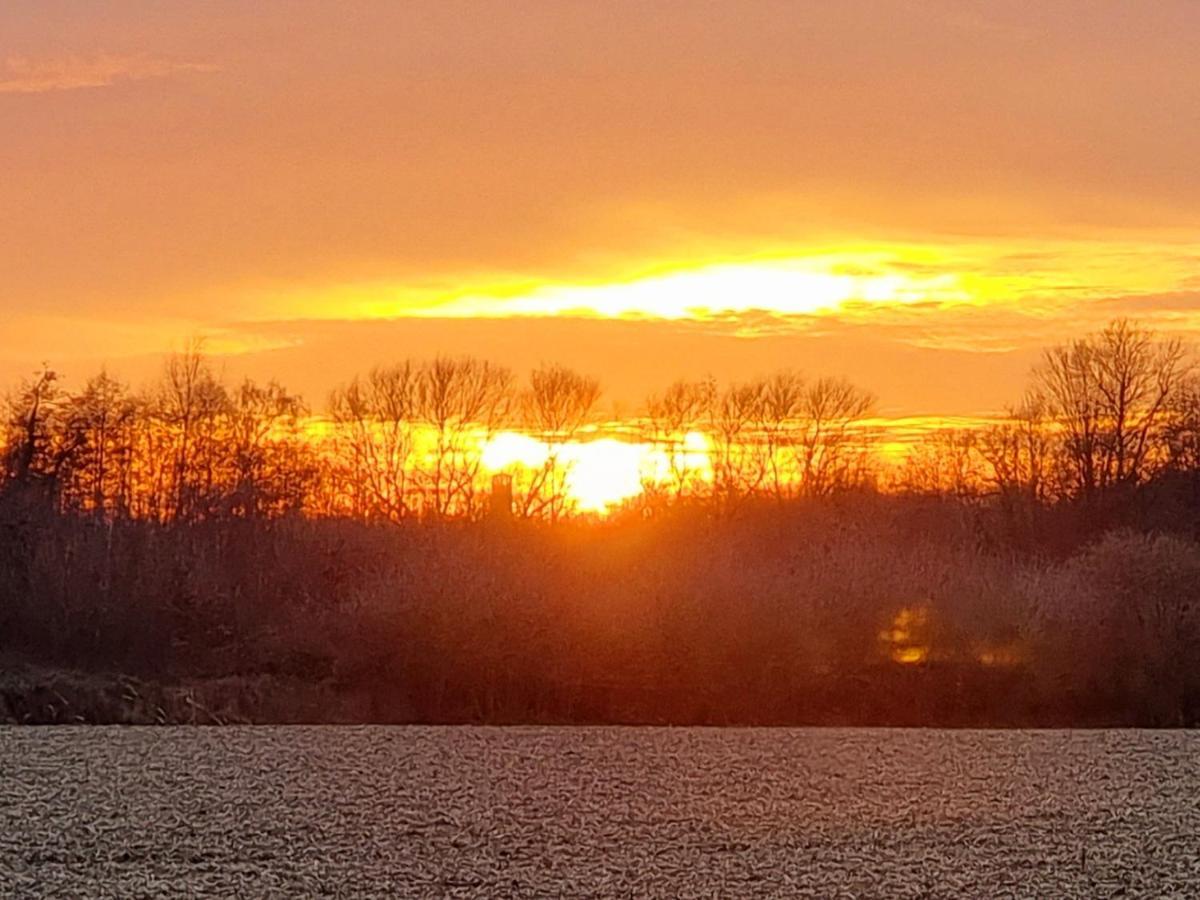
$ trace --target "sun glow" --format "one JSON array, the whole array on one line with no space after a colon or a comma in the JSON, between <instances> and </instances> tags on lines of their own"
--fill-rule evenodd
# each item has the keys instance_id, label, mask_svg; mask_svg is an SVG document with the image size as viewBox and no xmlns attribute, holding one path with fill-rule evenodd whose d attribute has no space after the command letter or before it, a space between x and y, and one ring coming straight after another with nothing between
<instances>
[{"instance_id":1,"label":"sun glow","mask_svg":"<svg viewBox=\"0 0 1200 900\"><path fill-rule=\"evenodd\" d=\"M567 443L556 449L557 466L562 474L564 492L578 512L605 513L615 506L642 493L646 474L655 470L655 452L649 445L602 437L590 440ZM544 468L550 460L552 450L549 445L530 435L505 431L494 436L483 446L482 465L490 472L516 472L518 488L522 482L521 475L528 475Z\"/></svg>"},{"instance_id":2,"label":"sun glow","mask_svg":"<svg viewBox=\"0 0 1200 900\"><path fill-rule=\"evenodd\" d=\"M705 319L758 311L784 316L809 315L851 304L903 304L921 301L962 302L970 299L953 274L891 271L870 258L830 256L744 263L715 264L651 274L612 283L584 285L545 285L511 296L465 295L428 307L417 314L444 317L580 315L607 318Z\"/></svg>"},{"instance_id":3,"label":"sun glow","mask_svg":"<svg viewBox=\"0 0 1200 900\"><path fill-rule=\"evenodd\" d=\"M630 499L642 496L651 485L669 485L683 478L692 486L713 481L709 438L700 432L690 431L680 437L675 448L669 450L650 442L609 436L596 432L589 433L579 440L567 442L554 449L563 490L572 511L604 515ZM484 445L480 462L489 475L503 472L513 475L518 492L533 475L546 467L553 452L548 444L531 435L515 431L504 431L490 437Z\"/></svg>"},{"instance_id":4,"label":"sun glow","mask_svg":"<svg viewBox=\"0 0 1200 900\"><path fill-rule=\"evenodd\" d=\"M747 257L712 255L669 261L644 261L630 269L581 274L578 279L562 280L521 273L485 272L446 281L383 282L329 286L313 296L298 296L294 290L276 299L293 316L301 309L306 316L324 317L333 309L338 317L493 318L558 315L607 318L706 319L759 311L787 317L891 306L1030 303L1047 312L1080 299L1176 290L1190 281L1194 268L1195 242L1081 241L1007 241L985 243L960 242L934 243L875 242L813 245Z\"/></svg>"},{"instance_id":5,"label":"sun glow","mask_svg":"<svg viewBox=\"0 0 1200 900\"><path fill-rule=\"evenodd\" d=\"M544 478L553 453L556 484L551 489L565 497L565 511L603 516L642 495L703 493L713 485L714 446L710 437L701 431L689 431L672 441L653 441L639 436L637 420L587 426L576 439L552 446L533 434L510 428L490 434L476 433L468 438L469 454L479 453L478 488L484 490L494 474L512 475L514 491L518 504L538 478ZM878 465L881 485L888 483L887 472L899 472L912 452L924 438L948 428L980 427L994 420L987 419L908 417L900 419L865 419L856 426ZM302 422L303 434L317 446L331 448L337 437L337 425L327 418L315 417ZM419 429L411 435L412 463L430 465L433 435ZM548 485L543 481L538 489L545 491Z\"/></svg>"}]
</instances>

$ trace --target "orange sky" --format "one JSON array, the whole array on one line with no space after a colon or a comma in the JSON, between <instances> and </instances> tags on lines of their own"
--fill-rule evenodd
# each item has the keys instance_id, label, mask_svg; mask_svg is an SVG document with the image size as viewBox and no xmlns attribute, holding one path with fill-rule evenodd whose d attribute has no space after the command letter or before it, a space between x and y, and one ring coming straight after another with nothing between
<instances>
[{"instance_id":1,"label":"orange sky","mask_svg":"<svg viewBox=\"0 0 1200 900\"><path fill-rule=\"evenodd\" d=\"M67 2L13 0L0 6L0 377L7 383L44 359L74 377L103 363L136 381L153 371L158 353L202 333L230 374L279 375L318 404L332 385L374 362L441 351L475 352L521 368L556 359L603 376L611 401L628 407L675 375L747 376L781 365L850 376L877 393L884 413L993 411L1015 395L1038 347L1127 314L1194 339L1200 320L1200 5L1190 1L1058 3L895 0L815 4L765 2L543 3Z\"/></svg>"}]
</instances>

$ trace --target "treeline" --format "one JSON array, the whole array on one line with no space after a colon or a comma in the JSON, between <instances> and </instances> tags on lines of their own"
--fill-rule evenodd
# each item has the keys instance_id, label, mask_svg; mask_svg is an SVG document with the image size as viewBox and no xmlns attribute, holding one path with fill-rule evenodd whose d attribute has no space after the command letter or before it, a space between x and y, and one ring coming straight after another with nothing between
<instances>
[{"instance_id":1,"label":"treeline","mask_svg":"<svg viewBox=\"0 0 1200 900\"><path fill-rule=\"evenodd\" d=\"M514 480L516 515L558 520L573 512L564 449L596 424L601 383L562 366L540 366L522 386L506 368L472 358L446 358L376 367L334 391L322 416L314 416L302 399L275 382L227 387L197 347L169 357L159 382L137 393L104 372L75 392L64 391L54 371L44 371L10 397L2 487L37 495L61 511L109 520L132 519L165 522L278 517L291 514L376 520L478 518L488 510L489 473L482 464L488 440L504 429L535 437L545 449L543 462L505 467ZM676 383L648 400L644 415L622 426L626 436L656 449L657 470L643 473L646 505L703 498L726 510L754 496L822 496L874 480L869 433L860 426L873 404L873 397L842 379L822 378L810 383L793 372L782 372L757 381L720 387L714 379Z\"/></svg>"},{"instance_id":2,"label":"treeline","mask_svg":"<svg viewBox=\"0 0 1200 900\"><path fill-rule=\"evenodd\" d=\"M988 507L1004 521L1004 542L1023 547L1053 545L1069 548L1114 528L1129 527L1200 536L1200 383L1194 358L1179 340L1163 340L1151 331L1119 319L1100 332L1045 351L1019 403L1010 409L1005 420L985 428L937 431L910 452L894 484L902 492L954 498L963 503Z\"/></svg>"},{"instance_id":3,"label":"treeline","mask_svg":"<svg viewBox=\"0 0 1200 900\"><path fill-rule=\"evenodd\" d=\"M380 520L478 518L487 512L491 473L482 464L488 440L504 429L538 438L546 453L537 464L510 464L517 516L558 520L573 513L567 446L595 434L602 394L599 380L559 366L540 366L522 384L505 368L472 358L446 358L376 367L334 391L319 415L279 383L225 385L195 346L168 359L159 382L137 393L104 372L69 393L51 370L22 385L9 399L0 490L37 495L60 511L112 520L188 521L313 516ZM1080 504L1111 518L1149 483L1168 481L1200 500L1200 382L1182 345L1122 320L1099 333L1047 351L1020 400L1003 420L983 429L934 431L897 466L877 453L878 431L869 426L875 398L841 378L806 379L792 370L725 386L712 379L677 382L648 398L638 417L621 424L624 435L652 449L636 508L656 510L680 502L701 503L723 513L763 498L780 501L868 489L947 496L1000 504L1016 524L1053 505Z\"/></svg>"},{"instance_id":4,"label":"treeline","mask_svg":"<svg viewBox=\"0 0 1200 900\"><path fill-rule=\"evenodd\" d=\"M1123 321L1047 353L1010 417L983 430L938 433L889 476L872 447L870 395L842 380L781 373L748 383L680 382L649 398L635 429L661 455L643 496L601 521L573 515L566 449L595 423L602 390L596 379L544 365L524 381L482 360L442 359L376 368L336 390L321 417L278 384L226 386L195 348L168 360L159 383L136 393L103 374L71 393L48 371L12 396L0 489L0 721L479 721L1009 725L1200 724L1200 392L1185 348ZM540 438L546 461L517 472L512 517L488 518L484 440L504 428ZM90 696L85 676L41 685L4 675L17 665L106 674ZM188 699L178 711L122 699L128 694ZM135 691L119 674L170 688Z\"/></svg>"},{"instance_id":5,"label":"treeline","mask_svg":"<svg viewBox=\"0 0 1200 900\"><path fill-rule=\"evenodd\" d=\"M913 489L964 496L989 491L1008 501L1017 497L1040 503L1067 500L1095 501L1104 494L1128 497L1129 491L1165 473L1196 474L1200 460L1200 386L1194 361L1178 340L1161 341L1151 332L1121 319L1098 333L1045 352L1020 403L1009 410L1006 422L985 429L939 433L911 456L901 483Z\"/></svg>"},{"instance_id":6,"label":"treeline","mask_svg":"<svg viewBox=\"0 0 1200 900\"><path fill-rule=\"evenodd\" d=\"M56 373L47 369L10 398L3 487L14 498L47 505L57 511L106 521L137 520L164 522L279 516L303 510L317 481L316 453L303 434L304 403L276 383L261 385L248 381L232 391L219 382L205 358L196 350L170 357L159 383L137 394L103 371L74 392L63 391Z\"/></svg>"},{"instance_id":7,"label":"treeline","mask_svg":"<svg viewBox=\"0 0 1200 900\"><path fill-rule=\"evenodd\" d=\"M379 520L476 518L486 509L482 457L487 441L500 427L533 429L553 450L584 424L599 396L598 383L556 366L533 371L527 390L518 390L510 371L481 360L443 358L376 368L332 393L325 416L315 417L305 401L274 381L261 385L248 379L233 389L222 382L198 346L168 358L160 381L137 393L105 372L93 377L76 392L64 391L55 371L45 370L10 397L0 490L39 500L59 511L109 521L194 522L233 519L267 519L293 515ZM544 472L534 473L523 499L522 512L563 511L562 478L553 452Z\"/></svg>"}]
</instances>

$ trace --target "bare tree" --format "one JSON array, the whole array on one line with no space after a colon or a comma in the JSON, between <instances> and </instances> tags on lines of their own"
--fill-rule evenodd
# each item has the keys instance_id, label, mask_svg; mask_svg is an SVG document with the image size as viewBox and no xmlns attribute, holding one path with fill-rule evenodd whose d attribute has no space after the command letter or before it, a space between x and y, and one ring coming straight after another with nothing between
<instances>
[{"instance_id":1,"label":"bare tree","mask_svg":"<svg viewBox=\"0 0 1200 900\"><path fill-rule=\"evenodd\" d=\"M1200 377L1192 373L1181 382L1180 386L1173 396L1164 422L1162 436L1166 457L1164 465L1176 486L1184 489L1183 497L1190 514L1192 529L1200 534L1200 425Z\"/></svg>"},{"instance_id":2,"label":"bare tree","mask_svg":"<svg viewBox=\"0 0 1200 900\"><path fill-rule=\"evenodd\" d=\"M928 433L910 449L900 475L900 487L909 492L969 499L980 496L986 484L985 468L979 450L979 436L974 430L944 428Z\"/></svg>"},{"instance_id":3,"label":"bare tree","mask_svg":"<svg viewBox=\"0 0 1200 900\"><path fill-rule=\"evenodd\" d=\"M1172 397L1164 423L1163 432L1168 466L1175 471L1200 476L1200 378L1193 374L1181 381L1178 389Z\"/></svg>"},{"instance_id":4,"label":"bare tree","mask_svg":"<svg viewBox=\"0 0 1200 900\"><path fill-rule=\"evenodd\" d=\"M743 497L758 491L766 475L767 469L762 440L755 427L762 419L763 382L756 381L731 385L720 391L713 391L708 415L708 424L712 446L711 454L714 491L720 504L730 509Z\"/></svg>"},{"instance_id":5,"label":"bare tree","mask_svg":"<svg viewBox=\"0 0 1200 900\"><path fill-rule=\"evenodd\" d=\"M49 502L58 502L61 491L61 481L70 468L75 448L66 442L61 426L66 397L59 387L58 373L44 367L8 400L7 438L5 442L4 479L0 480L0 487L16 487L24 491L37 490Z\"/></svg>"},{"instance_id":6,"label":"bare tree","mask_svg":"<svg viewBox=\"0 0 1200 900\"><path fill-rule=\"evenodd\" d=\"M1056 436L1046 397L1036 391L1030 391L1019 405L1009 411L1007 420L984 428L979 436L978 449L987 465L992 483L1002 500L1011 502L1020 499L1037 505L1046 502L1054 497L1057 481Z\"/></svg>"},{"instance_id":7,"label":"bare tree","mask_svg":"<svg viewBox=\"0 0 1200 900\"><path fill-rule=\"evenodd\" d=\"M687 436L702 429L715 392L715 383L709 379L697 382L675 381L660 395L651 396L647 401L644 422L644 434L650 443L664 452L670 476L669 488L677 502L694 489L701 473L686 445ZM653 489L658 485L650 482L646 487Z\"/></svg>"},{"instance_id":8,"label":"bare tree","mask_svg":"<svg viewBox=\"0 0 1200 900\"><path fill-rule=\"evenodd\" d=\"M566 470L561 461L563 447L573 440L592 415L601 394L599 380L575 372L561 365L543 365L531 373L529 389L520 397L525 426L547 446L546 464L535 475L525 496L523 512L527 515L545 512L554 523L566 510L567 499L565 489Z\"/></svg>"},{"instance_id":9,"label":"bare tree","mask_svg":"<svg viewBox=\"0 0 1200 900\"><path fill-rule=\"evenodd\" d=\"M781 500L795 491L799 484L795 467L794 449L798 438L802 435L797 426L807 410L808 397L802 376L792 371L780 371L762 381L758 406L759 421L758 425L763 442L763 454L771 490L777 500Z\"/></svg>"},{"instance_id":10,"label":"bare tree","mask_svg":"<svg viewBox=\"0 0 1200 900\"><path fill-rule=\"evenodd\" d=\"M1076 492L1086 498L1113 487L1134 485L1146 479L1159 459L1161 431L1175 393L1179 390L1191 367L1179 340L1159 341L1154 332L1118 319L1101 332L1047 351L1040 366L1035 371L1035 383L1045 396L1064 437L1064 451Z\"/></svg>"},{"instance_id":11,"label":"bare tree","mask_svg":"<svg viewBox=\"0 0 1200 900\"><path fill-rule=\"evenodd\" d=\"M799 374L785 369L768 377L719 389L711 380L697 385L679 381L661 396L652 397L647 405L648 435L657 445L667 447L677 497L685 490L687 457L678 446L685 431L701 427L708 436L714 492L727 503L747 494L768 491L779 500L798 493L822 496L866 478L869 458L868 435L861 425L874 403L873 396L841 378L821 378L807 385Z\"/></svg>"},{"instance_id":12,"label":"bare tree","mask_svg":"<svg viewBox=\"0 0 1200 900\"><path fill-rule=\"evenodd\" d=\"M268 517L301 510L306 500L313 469L300 420L308 413L301 397L291 394L275 380L260 386L247 378L232 396L227 452L232 456L232 480L228 501L229 513L240 518Z\"/></svg>"},{"instance_id":13,"label":"bare tree","mask_svg":"<svg viewBox=\"0 0 1200 900\"><path fill-rule=\"evenodd\" d=\"M6 474L9 481L26 487L35 481L53 481L57 474L59 460L54 444L56 429L55 423L61 412L63 396L58 386L58 373L44 367L8 401L9 412L8 423L9 438L6 442Z\"/></svg>"},{"instance_id":14,"label":"bare tree","mask_svg":"<svg viewBox=\"0 0 1200 900\"><path fill-rule=\"evenodd\" d=\"M172 444L168 504L164 512L170 519L193 519L211 515L220 504L221 459L220 432L223 417L230 411L229 396L215 376L204 355L201 342L195 340L187 349L168 358L154 401L153 411L159 426L166 429Z\"/></svg>"},{"instance_id":15,"label":"bare tree","mask_svg":"<svg viewBox=\"0 0 1200 900\"><path fill-rule=\"evenodd\" d=\"M802 491L808 496L823 496L861 480L868 451L865 445L866 434L857 428L875 404L874 396L842 378L822 377L808 386L801 399L799 428L794 440L798 476Z\"/></svg>"},{"instance_id":16,"label":"bare tree","mask_svg":"<svg viewBox=\"0 0 1200 900\"><path fill-rule=\"evenodd\" d=\"M477 512L476 494L484 444L510 412L512 377L508 370L488 362L470 358L440 357L421 367L416 386L417 410L420 422L432 433L431 463L423 469L426 492L426 513L438 518L454 514L471 515Z\"/></svg>"},{"instance_id":17,"label":"bare tree","mask_svg":"<svg viewBox=\"0 0 1200 900\"><path fill-rule=\"evenodd\" d=\"M411 362L405 362L391 367L376 367L364 378L357 377L346 387L335 391L330 400L331 415L335 425L334 450L344 470L341 480L346 486L354 514L366 517L378 515L396 522L415 512L415 497L411 482L417 412L419 371Z\"/></svg>"}]
</instances>

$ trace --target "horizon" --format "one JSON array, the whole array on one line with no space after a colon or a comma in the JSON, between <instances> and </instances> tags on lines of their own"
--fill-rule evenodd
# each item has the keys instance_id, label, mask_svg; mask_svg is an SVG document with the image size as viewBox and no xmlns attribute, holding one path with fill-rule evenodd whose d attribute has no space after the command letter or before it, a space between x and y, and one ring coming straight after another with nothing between
<instances>
[{"instance_id":1,"label":"horizon","mask_svg":"<svg viewBox=\"0 0 1200 900\"><path fill-rule=\"evenodd\" d=\"M132 388L104 368L73 390L48 366L7 395L9 417L0 452L8 477L19 484L43 483L70 509L100 517L170 518L220 515L264 491L242 514L396 519L488 517L496 506L525 518L603 517L636 509L647 515L686 498L734 507L750 499L794 500L861 491L987 497L1009 502L1014 488L1044 500L1094 490L1096 474L1134 485L1189 470L1190 434L1200 396L1200 367L1191 346L1122 318L1101 329L1048 349L1022 385L1010 385L1012 401L1003 414L988 416L881 416L876 396L845 378L783 369L743 381L677 378L630 409L604 405L601 379L559 364L542 363L523 376L491 361L465 355L403 360L357 373L316 409L276 379L230 383L199 340L167 357L155 383ZM176 471L162 469L162 454L175 457ZM207 493L209 502L187 512L190 501ZM508 479L498 496L496 477Z\"/></svg>"}]
</instances>

